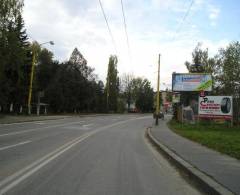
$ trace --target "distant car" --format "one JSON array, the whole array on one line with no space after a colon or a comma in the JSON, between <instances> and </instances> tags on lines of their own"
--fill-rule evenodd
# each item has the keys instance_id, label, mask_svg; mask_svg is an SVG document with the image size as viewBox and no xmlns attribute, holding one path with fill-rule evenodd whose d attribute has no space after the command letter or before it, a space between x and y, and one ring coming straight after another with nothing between
<instances>
[{"instance_id":1,"label":"distant car","mask_svg":"<svg viewBox=\"0 0 240 195\"><path fill-rule=\"evenodd\" d=\"M163 119L164 119L164 113L160 111L158 117L158 118ZM157 115L154 111L153 116L154 120L155 119Z\"/></svg>"}]
</instances>

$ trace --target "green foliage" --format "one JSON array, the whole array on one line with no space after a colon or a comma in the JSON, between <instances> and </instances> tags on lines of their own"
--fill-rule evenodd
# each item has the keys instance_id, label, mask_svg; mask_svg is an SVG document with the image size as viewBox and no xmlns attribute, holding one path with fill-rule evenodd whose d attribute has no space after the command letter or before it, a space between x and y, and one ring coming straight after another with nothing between
<instances>
[{"instance_id":1,"label":"green foliage","mask_svg":"<svg viewBox=\"0 0 240 195\"><path fill-rule=\"evenodd\" d=\"M108 69L106 86L105 90L107 105L107 110L112 112L116 112L117 110L117 102L119 91L119 80L118 76L117 65L118 61L117 56L112 55L109 59Z\"/></svg>"},{"instance_id":2,"label":"green foliage","mask_svg":"<svg viewBox=\"0 0 240 195\"><path fill-rule=\"evenodd\" d=\"M71 56L69 61L62 64L59 64L56 62L50 66L50 70L46 71L46 73L50 73L51 77L49 77L50 81L45 83L49 83L46 89L46 96L45 101L50 104L50 107L53 112L103 112L104 110L103 88L104 88L102 81L95 82L95 76L93 73L93 69L87 66L87 62L79 51L75 48ZM44 52L49 56L45 60L49 60L51 55L47 52ZM38 58L41 59L41 57Z\"/></svg>"},{"instance_id":3,"label":"green foliage","mask_svg":"<svg viewBox=\"0 0 240 195\"><path fill-rule=\"evenodd\" d=\"M127 104L128 113L130 110L130 105L135 102L133 95L133 86L134 76L131 74L125 74L121 77L121 83L120 81L121 88L120 86L121 90L122 94L123 92L123 97L125 100Z\"/></svg>"},{"instance_id":4,"label":"green foliage","mask_svg":"<svg viewBox=\"0 0 240 195\"><path fill-rule=\"evenodd\" d=\"M172 102L172 92L167 89L166 90L167 95L166 93L166 99L168 102Z\"/></svg>"},{"instance_id":5,"label":"green foliage","mask_svg":"<svg viewBox=\"0 0 240 195\"><path fill-rule=\"evenodd\" d=\"M240 44L237 40L237 42L234 42L230 43L226 49L223 48L219 50L219 54L217 56L217 62L218 66L217 67L216 86L218 93L228 95L233 95L234 97L234 121L239 124L240 112Z\"/></svg>"},{"instance_id":6,"label":"green foliage","mask_svg":"<svg viewBox=\"0 0 240 195\"><path fill-rule=\"evenodd\" d=\"M182 124L173 120L168 123L169 127L177 133L187 138L200 143L208 147L229 155L238 159L240 159L240 127L238 126L234 127L230 127L225 125L221 125L211 124L213 125L205 124L207 125L202 124L196 125L186 124Z\"/></svg>"},{"instance_id":7,"label":"green foliage","mask_svg":"<svg viewBox=\"0 0 240 195\"><path fill-rule=\"evenodd\" d=\"M26 31L24 28L24 22L22 18L23 1L15 0L1 0L0 3L1 4L0 9L0 65L0 103L6 112L10 103L14 103L17 106L24 104L26 101L25 79L25 73L26 69L25 67L25 63L27 56L28 43L27 39Z\"/></svg>"},{"instance_id":8,"label":"green foliage","mask_svg":"<svg viewBox=\"0 0 240 195\"><path fill-rule=\"evenodd\" d=\"M201 64L204 66L192 66L190 62L186 62L185 64L189 71L190 72L204 72L211 73L213 77L213 90L212 94L219 95L232 95L234 98L234 119L235 123L239 123L240 113L240 55L240 43L238 41L230 43L226 48L221 48L217 54L214 58L209 58L208 53L208 49L201 49L201 44L197 45L192 54L192 60L194 64ZM182 99L187 100L190 98L186 94L182 93ZM194 96L192 92L191 96Z\"/></svg>"},{"instance_id":9,"label":"green foliage","mask_svg":"<svg viewBox=\"0 0 240 195\"><path fill-rule=\"evenodd\" d=\"M222 90L225 94L235 94L240 92L240 43L238 42L233 42L225 49L221 48L217 57L218 67L219 71L218 72L217 80L221 86Z\"/></svg>"},{"instance_id":10,"label":"green foliage","mask_svg":"<svg viewBox=\"0 0 240 195\"><path fill-rule=\"evenodd\" d=\"M144 79L140 77L134 77L133 75L129 74L125 74L122 76L121 83L121 91L123 98L128 106L128 111L130 111L130 104L135 104L135 105L137 109L138 110L142 112L152 112L153 108L154 93L150 83L147 79Z\"/></svg>"},{"instance_id":11,"label":"green foliage","mask_svg":"<svg viewBox=\"0 0 240 195\"><path fill-rule=\"evenodd\" d=\"M136 103L136 108L143 112L152 112L153 110L153 105L154 93L152 88L151 87L150 81L149 81L146 79L137 78L132 82L134 83L133 86L134 91L133 93L135 97Z\"/></svg>"},{"instance_id":12,"label":"green foliage","mask_svg":"<svg viewBox=\"0 0 240 195\"><path fill-rule=\"evenodd\" d=\"M192 53L192 63L187 61L185 63L186 68L187 68L190 73L214 73L215 65L216 67L215 59L213 58L209 58L208 51L208 49L204 49L204 50L200 47L203 46L199 42Z\"/></svg>"},{"instance_id":13,"label":"green foliage","mask_svg":"<svg viewBox=\"0 0 240 195\"><path fill-rule=\"evenodd\" d=\"M117 112L120 113L124 113L125 111L125 102L122 98L118 98Z\"/></svg>"},{"instance_id":14,"label":"green foliage","mask_svg":"<svg viewBox=\"0 0 240 195\"><path fill-rule=\"evenodd\" d=\"M49 51L46 49L42 49L39 54L38 56L38 60L36 69L36 73L37 87L38 87L37 91L42 91L46 89L50 83L52 79L52 75L54 75L57 68L57 63L55 62L53 62L53 53Z\"/></svg>"}]
</instances>

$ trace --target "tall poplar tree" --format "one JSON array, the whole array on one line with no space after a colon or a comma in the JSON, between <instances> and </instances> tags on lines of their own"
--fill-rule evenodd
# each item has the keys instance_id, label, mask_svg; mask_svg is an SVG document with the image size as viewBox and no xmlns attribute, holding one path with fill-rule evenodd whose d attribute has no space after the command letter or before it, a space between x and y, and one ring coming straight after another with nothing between
<instances>
[{"instance_id":1,"label":"tall poplar tree","mask_svg":"<svg viewBox=\"0 0 240 195\"><path fill-rule=\"evenodd\" d=\"M111 55L109 59L108 67L107 80L105 89L107 108L107 110L112 112L116 112L117 110L117 104L119 89L119 80L118 76L117 65L118 61L117 56L113 55Z\"/></svg>"}]
</instances>

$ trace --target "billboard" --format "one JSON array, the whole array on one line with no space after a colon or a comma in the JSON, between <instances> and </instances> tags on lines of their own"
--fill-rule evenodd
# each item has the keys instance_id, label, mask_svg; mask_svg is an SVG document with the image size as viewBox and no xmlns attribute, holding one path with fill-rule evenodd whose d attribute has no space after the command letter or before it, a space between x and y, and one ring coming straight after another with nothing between
<instances>
[{"instance_id":1,"label":"billboard","mask_svg":"<svg viewBox=\"0 0 240 195\"><path fill-rule=\"evenodd\" d=\"M185 74L175 73L173 74L172 75L172 91L212 91L212 76L209 74L200 74L202 73L196 74L187 73Z\"/></svg>"},{"instance_id":2,"label":"billboard","mask_svg":"<svg viewBox=\"0 0 240 195\"><path fill-rule=\"evenodd\" d=\"M199 114L199 117L206 118L218 118L231 119L232 117L233 110L232 101L232 96L206 96L204 97L199 97L199 106L198 110Z\"/></svg>"}]
</instances>

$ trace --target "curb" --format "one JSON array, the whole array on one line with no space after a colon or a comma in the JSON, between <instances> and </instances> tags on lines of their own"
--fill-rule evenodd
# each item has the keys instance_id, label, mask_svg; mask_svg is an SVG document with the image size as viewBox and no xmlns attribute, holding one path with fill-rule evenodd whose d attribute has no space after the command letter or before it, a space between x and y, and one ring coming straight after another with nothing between
<instances>
[{"instance_id":1,"label":"curb","mask_svg":"<svg viewBox=\"0 0 240 195\"><path fill-rule=\"evenodd\" d=\"M190 180L194 182L194 183L199 189L205 193L213 195L231 195L235 194L228 189L224 187L209 176L199 170L172 151L169 148L162 144L155 138L154 137L151 132L151 127L146 128L146 136L150 141L158 150L160 152L175 166L182 171L188 176Z\"/></svg>"}]
</instances>

